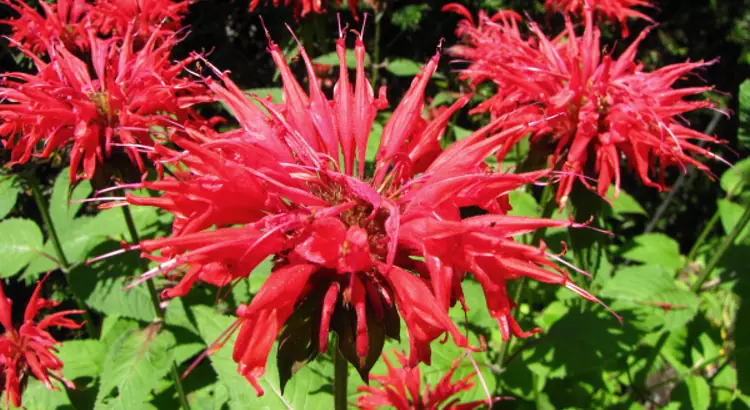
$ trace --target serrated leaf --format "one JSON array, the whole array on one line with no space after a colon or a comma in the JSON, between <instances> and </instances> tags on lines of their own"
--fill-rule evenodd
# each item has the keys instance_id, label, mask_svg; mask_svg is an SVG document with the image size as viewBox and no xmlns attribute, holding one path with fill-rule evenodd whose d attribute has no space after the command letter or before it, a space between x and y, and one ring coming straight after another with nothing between
<instances>
[{"instance_id":1,"label":"serrated leaf","mask_svg":"<svg viewBox=\"0 0 750 410\"><path fill-rule=\"evenodd\" d=\"M80 377L88 377L95 378L99 376L103 368L108 346L103 343L99 340L70 340L63 343L59 350L58 356L64 364L63 371L63 376L67 379L72 381Z\"/></svg>"},{"instance_id":2,"label":"serrated leaf","mask_svg":"<svg viewBox=\"0 0 750 410\"><path fill-rule=\"evenodd\" d=\"M606 196L606 197L611 203L613 213L617 215L630 214L634 214L647 215L647 213L643 207L639 204L635 198L623 190L620 190L618 198L614 198L615 189L611 185Z\"/></svg>"},{"instance_id":3,"label":"serrated leaf","mask_svg":"<svg viewBox=\"0 0 750 410\"><path fill-rule=\"evenodd\" d=\"M33 220L16 218L12 218L0 222L0 277L10 277L14 275L31 261L39 255L42 248L43 238L42 232Z\"/></svg>"},{"instance_id":4,"label":"serrated leaf","mask_svg":"<svg viewBox=\"0 0 750 410\"><path fill-rule=\"evenodd\" d=\"M13 209L16 203L20 190L17 185L16 179L13 175L5 176L0 175L0 219L1 219L8 215Z\"/></svg>"},{"instance_id":5,"label":"serrated leaf","mask_svg":"<svg viewBox=\"0 0 750 410\"><path fill-rule=\"evenodd\" d=\"M745 148L750 147L750 79L747 79L742 82L739 88L738 98L739 102L739 125L737 137L740 147Z\"/></svg>"},{"instance_id":6,"label":"serrated leaf","mask_svg":"<svg viewBox=\"0 0 750 410\"><path fill-rule=\"evenodd\" d=\"M152 321L155 316L154 309L148 291L145 286L137 286L128 290L124 290L125 286L134 278L142 273L140 267L138 254L133 253L115 256L89 265L78 266L70 272L69 279L71 290L89 306L98 311L108 315L115 315L134 319L146 322ZM110 246L97 248L103 253L114 248Z\"/></svg>"},{"instance_id":7,"label":"serrated leaf","mask_svg":"<svg viewBox=\"0 0 750 410\"><path fill-rule=\"evenodd\" d=\"M624 252L622 256L629 259L646 264L654 264L666 267L675 271L681 268L683 264L679 249L679 244L675 240L664 234L660 233L650 233L637 236L633 239L633 244L631 248Z\"/></svg>"},{"instance_id":8,"label":"serrated leaf","mask_svg":"<svg viewBox=\"0 0 750 410\"><path fill-rule=\"evenodd\" d=\"M612 306L613 308L632 309L642 313L644 317L654 324L662 324L665 330L676 329L688 322L695 316L698 306L698 298L694 293L677 287L671 273L660 266L650 265L632 266L618 270L613 277L599 292L598 296L624 302L621 306Z\"/></svg>"},{"instance_id":9,"label":"serrated leaf","mask_svg":"<svg viewBox=\"0 0 750 410\"><path fill-rule=\"evenodd\" d=\"M254 390L244 378L237 373L237 365L232 359L232 348L236 335L233 335L224 347L210 356L211 363L221 382L228 388L230 396L230 409L274 410L290 406L295 409L330 410L332 401L330 378L333 369L329 363L312 362L300 370L287 384L283 396L279 396L279 376L275 362L276 346L269 353L265 374L259 381L266 394L257 398ZM212 344L236 319L219 314L209 306L194 306L193 310L201 336L207 346Z\"/></svg>"},{"instance_id":10,"label":"serrated leaf","mask_svg":"<svg viewBox=\"0 0 750 410\"><path fill-rule=\"evenodd\" d=\"M101 385L97 396L95 409L104 409L121 408L126 409L139 408L148 401L152 390L157 384L169 371L172 358L171 349L175 343L174 336L170 333L152 326L142 330L137 330L125 333L110 347L105 361L101 379Z\"/></svg>"}]
</instances>

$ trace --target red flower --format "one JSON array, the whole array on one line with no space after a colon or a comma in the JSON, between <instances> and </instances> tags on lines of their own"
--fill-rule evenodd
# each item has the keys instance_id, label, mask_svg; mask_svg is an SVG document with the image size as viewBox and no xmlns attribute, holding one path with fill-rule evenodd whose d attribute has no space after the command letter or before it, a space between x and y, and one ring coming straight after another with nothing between
<instances>
[{"instance_id":1,"label":"red flower","mask_svg":"<svg viewBox=\"0 0 750 410\"><path fill-rule=\"evenodd\" d=\"M4 73L0 95L6 104L0 105L0 137L4 139L5 148L11 150L11 164L26 163L34 153L39 142L44 142L44 147L39 156L47 157L67 144L71 144L71 179L75 179L80 167L84 178L89 179L93 177L96 167L111 155L113 146L124 145L128 157L142 169L142 160L139 152L140 146L152 146L153 135L149 128L158 124L171 113L181 122L199 119L189 106L200 99L201 86L197 83L178 77L189 60L174 64L170 61L170 51L177 38L170 36L157 42L158 34L154 33L140 50L134 51L132 46L133 26L121 42L110 39L106 40L98 38L93 30L88 31L92 59L93 73L88 69L86 63L60 44L53 45L49 52L52 61L48 63L28 52L38 70L38 74Z\"/></svg>"},{"instance_id":2,"label":"red flower","mask_svg":"<svg viewBox=\"0 0 750 410\"><path fill-rule=\"evenodd\" d=\"M584 35L577 36L569 19L565 31L553 39L548 39L534 22L530 24L531 36L526 37L520 34L517 24L519 17L502 12L492 18L480 14L479 24L475 25L467 9L453 4L450 8L468 18L459 23L458 34L462 36L464 44L450 49L452 55L471 62L461 75L474 85L491 80L497 87L496 95L477 106L474 112L490 112L494 117L503 116L520 105L524 107L519 115L529 121L548 119L547 124L536 131L532 141L536 152L553 149L550 162L560 167L564 173L557 196L560 206L564 205L576 179L586 184L585 175L596 176L598 194L605 195L613 179L617 195L620 183L620 159L624 156L646 185L662 189L666 187L663 178L665 168L676 165L684 169L686 164L691 164L706 172L710 170L690 154L694 154L721 159L699 145L697 141L718 142L717 138L689 129L680 118L683 114L701 108L711 108L715 105L707 100L685 100L690 96L709 91L711 87L674 88L675 82L695 69L712 63L690 62L669 65L649 73L635 59L636 49L649 30L642 32L629 48L616 59L609 55L601 56L600 31L593 24L592 12L587 12ZM659 173L659 182L652 181L649 175Z\"/></svg>"},{"instance_id":3,"label":"red flower","mask_svg":"<svg viewBox=\"0 0 750 410\"><path fill-rule=\"evenodd\" d=\"M472 380L474 373L454 382L451 380L461 360L455 360L451 368L433 388L428 383L422 390L421 383L421 376L419 367L410 367L405 356L397 351L393 351L401 367L393 367L384 353L383 357L389 372L385 375L374 375L370 377L379 383L382 387L361 386L357 390L363 393L357 398L357 407L362 410L373 410L385 408L399 410L471 410L479 407L487 403L486 401L477 401L461 404L458 398L451 399L451 397L474 388Z\"/></svg>"},{"instance_id":4,"label":"red flower","mask_svg":"<svg viewBox=\"0 0 750 410\"><path fill-rule=\"evenodd\" d=\"M574 14L585 17L585 7L590 7L594 12L597 17L608 19L612 24L619 23L622 29L622 37L628 37L627 18L634 18L644 19L653 23L653 19L641 12L633 8L638 7L655 7L647 0L546 0L545 5L548 11L557 11Z\"/></svg>"},{"instance_id":5,"label":"red flower","mask_svg":"<svg viewBox=\"0 0 750 410\"><path fill-rule=\"evenodd\" d=\"M162 272L181 279L177 285L163 292L165 297L182 296L199 280L219 285L247 276L263 259L273 256L274 271L249 304L238 309L240 331L233 351L240 372L261 392L256 380L264 373L267 356L275 339L311 340L309 355L326 350L330 329L339 334L341 353L365 375L380 356L385 336L398 337L398 316L405 320L410 342L410 366L430 361L430 343L447 332L459 347L468 344L446 312L459 300L466 307L460 286L468 271L484 286L491 314L498 319L504 339L512 333L523 338L539 330L524 333L510 314L512 305L506 291L506 281L523 276L568 287L588 299L597 300L567 280L567 274L550 261L544 249L516 243L512 237L543 227L572 226L573 222L508 216L508 192L548 174L544 171L516 176L491 171L483 161L510 138L518 138L530 130L527 125L505 126L502 132L493 132L504 123L496 121L443 151L439 142L451 115L468 102L467 95L429 121L422 118L425 89L440 60L437 53L422 69L384 127L373 167L367 165L368 138L378 110L386 107L384 88L376 99L364 72L365 45L357 37L355 51L357 66L353 83L345 62L346 42L342 33L335 47L341 63L332 101L323 94L308 55L300 48L310 80L309 94L297 82L280 48L271 41L270 53L280 70L285 102L279 105L257 98L268 114L255 105L224 73L217 72L224 85L207 78L207 85L234 114L241 129L205 137L202 144L174 138L185 151L166 155L168 161L181 162L185 171L159 182L143 183L143 187L163 191L162 198L127 197L128 204L158 206L176 215L173 237L144 241L138 247L160 263L159 267L143 275L141 281ZM486 215L462 217L463 212L473 208ZM284 326L291 321L312 326ZM280 344L279 355L283 359L285 342Z\"/></svg>"},{"instance_id":6,"label":"red flower","mask_svg":"<svg viewBox=\"0 0 750 410\"><path fill-rule=\"evenodd\" d=\"M72 320L67 316L84 313L79 310L70 310L58 312L49 315L37 322L33 321L41 309L57 307L60 303L38 297L44 280L43 278L38 283L25 311L22 325L17 329L13 326L12 319L11 300L6 296L0 283L0 322L6 331L0 338L0 371L2 371L3 387L6 392L6 409L9 401L16 407L21 407L22 386L26 377L31 374L44 383L46 387L52 390L57 388L51 383L50 376L62 381L72 389L73 385L62 377L63 362L55 355L57 345L61 344L48 333L47 329L51 327L58 327L70 329L79 329L83 324Z\"/></svg>"},{"instance_id":7,"label":"red flower","mask_svg":"<svg viewBox=\"0 0 750 410\"><path fill-rule=\"evenodd\" d=\"M10 7L20 15L16 19L5 19L0 22L9 25L12 29L11 44L29 49L33 54L46 52L49 44L53 41L60 41L71 51L88 49L88 43L84 27L85 20L91 8L86 0L60 0L53 5L43 1L39 2L39 6L44 10L44 16L21 0L0 0L1 3Z\"/></svg>"},{"instance_id":8,"label":"red flower","mask_svg":"<svg viewBox=\"0 0 750 410\"><path fill-rule=\"evenodd\" d=\"M122 36L128 31L131 24L135 25L134 34L140 41L145 41L155 32L167 33L177 31L181 26L181 21L184 15L188 13L188 8L193 0L97 0L95 8L92 14L101 33Z\"/></svg>"}]
</instances>

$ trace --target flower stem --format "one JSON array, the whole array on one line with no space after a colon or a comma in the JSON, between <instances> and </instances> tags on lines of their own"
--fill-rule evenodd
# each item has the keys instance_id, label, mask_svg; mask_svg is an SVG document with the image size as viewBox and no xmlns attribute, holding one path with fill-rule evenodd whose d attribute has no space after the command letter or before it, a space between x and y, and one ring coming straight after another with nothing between
<instances>
[{"instance_id":1,"label":"flower stem","mask_svg":"<svg viewBox=\"0 0 750 410\"><path fill-rule=\"evenodd\" d=\"M170 374L176 389L183 410L190 410L190 406L184 390L177 365L173 360L171 363ZM157 318L160 323L164 322L165 313L161 306L159 296L153 280L149 278L146 282L149 292L151 301L153 305ZM140 243L140 238L130 210L127 206L121 207L126 224L133 244ZM146 270L149 268L145 264L143 259L141 259L141 268Z\"/></svg>"},{"instance_id":2,"label":"flower stem","mask_svg":"<svg viewBox=\"0 0 750 410\"><path fill-rule=\"evenodd\" d=\"M734 227L724 239L719 246L716 252L703 270L697 281L692 285L691 290L694 292L700 292L703 285L708 278L711 272L716 266L729 248L739 235L750 220L750 205L746 207L744 212L740 219Z\"/></svg>"},{"instance_id":3,"label":"flower stem","mask_svg":"<svg viewBox=\"0 0 750 410\"><path fill-rule=\"evenodd\" d=\"M70 264L65 254L58 235L50 215L47 203L42 193L37 179L33 169L26 173L26 179L30 186L34 200L41 215L42 219L50 238L66 283L70 286L68 278ZM85 303L71 290L74 301L79 309L83 311L83 317L85 321L85 327L90 337L97 338L99 334L90 312L86 308Z\"/></svg>"},{"instance_id":4,"label":"flower stem","mask_svg":"<svg viewBox=\"0 0 750 410\"><path fill-rule=\"evenodd\" d=\"M713 230L715 226L718 223L720 216L718 208L702 231L689 252L686 259L687 263L694 261L700 249L700 248ZM736 196L742 189L744 185L744 179L741 179L739 183L734 186L730 192L728 192L724 199L726 200L730 200Z\"/></svg>"},{"instance_id":5,"label":"flower stem","mask_svg":"<svg viewBox=\"0 0 750 410\"><path fill-rule=\"evenodd\" d=\"M336 338L332 351L334 366L334 379L333 383L334 387L334 410L346 410L348 405L347 401L348 395L347 389L348 387L348 361L340 354L338 347L338 335Z\"/></svg>"},{"instance_id":6,"label":"flower stem","mask_svg":"<svg viewBox=\"0 0 750 410\"><path fill-rule=\"evenodd\" d=\"M382 27L382 21L385 14L385 2L383 2L383 7L375 12L375 33L373 43L373 52L371 81L376 93L377 93L380 64L380 47Z\"/></svg>"}]
</instances>

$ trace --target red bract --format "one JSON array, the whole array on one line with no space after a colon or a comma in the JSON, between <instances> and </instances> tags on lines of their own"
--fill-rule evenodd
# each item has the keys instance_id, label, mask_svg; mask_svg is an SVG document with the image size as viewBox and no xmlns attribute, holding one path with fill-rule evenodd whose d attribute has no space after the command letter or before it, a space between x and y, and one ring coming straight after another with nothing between
<instances>
[{"instance_id":1,"label":"red bract","mask_svg":"<svg viewBox=\"0 0 750 410\"><path fill-rule=\"evenodd\" d=\"M256 97L267 113L253 103L224 73L216 72L223 84L207 78L207 85L234 114L241 128L224 134L207 136L202 144L176 138L184 152L170 156L185 169L162 181L141 185L164 193L160 198L127 197L129 204L158 206L176 215L173 237L142 242L138 247L161 265L142 276L142 280L163 272L181 280L163 293L164 297L183 296L197 280L223 285L235 278L245 278L263 260L273 256L274 269L251 303L238 308L240 330L233 352L241 373L262 393L258 383L274 340L280 338L279 363L284 361L288 340L312 340L309 356L326 351L330 329L339 335L341 353L365 375L380 356L385 336L398 337L400 315L409 333L410 365L430 361L430 343L447 332L459 347L468 343L447 314L451 306L462 299L461 283L468 271L483 285L491 314L498 320L504 339L514 334L523 338L539 330L524 333L511 315L512 302L506 292L506 280L524 277L562 285L591 300L597 300L568 280L566 272L550 261L544 249L514 242L513 237L543 227L573 226L573 222L508 216L508 192L548 174L544 171L518 175L492 172L483 162L507 140L518 138L531 129L526 125L511 126L499 119L444 150L439 143L451 116L470 100L467 94L428 121L422 118L425 89L439 62L437 53L422 69L384 127L373 167L367 165L368 141L377 112L386 105L384 88L376 99L364 71L365 47L360 37L355 40L356 73L352 82L346 65L346 42L342 33L335 47L341 64L332 100L324 95L308 55L300 48L309 78L309 92L305 92L292 73L280 48L271 41L269 50L282 75L284 100L280 105ZM472 208L484 216L461 217ZM309 326L284 326L290 322L313 324Z\"/></svg>"},{"instance_id":2,"label":"red bract","mask_svg":"<svg viewBox=\"0 0 750 410\"><path fill-rule=\"evenodd\" d=\"M0 23L9 25L12 29L11 44L29 49L32 53L42 53L47 51L47 47L53 40L60 41L71 51L88 49L88 42L84 28L91 6L86 0L61 0L52 5L42 1L38 3L43 11L43 15L21 0L0 0L0 4L7 5L20 15L16 18L3 20Z\"/></svg>"},{"instance_id":3,"label":"red bract","mask_svg":"<svg viewBox=\"0 0 750 410\"><path fill-rule=\"evenodd\" d=\"M91 179L96 169L112 152L113 145L123 145L130 160L142 169L143 165L139 149L153 144L153 133L149 127L160 125L170 114L182 122L199 119L188 106L200 99L201 85L179 77L187 61L174 64L170 61L170 51L176 39L173 35L159 40L155 32L138 52L133 50L133 26L121 42L97 38L93 30L88 31L92 59L93 73L88 69L86 64L59 43L52 45L49 51L51 62L46 62L29 53L39 71L35 74L17 73L4 73L0 95L5 103L0 106L0 132L5 148L11 150L11 164L26 163L33 154L47 157L64 146L71 144L71 181L82 167L82 178ZM36 154L37 144L44 143L42 152Z\"/></svg>"},{"instance_id":4,"label":"red bract","mask_svg":"<svg viewBox=\"0 0 750 410\"><path fill-rule=\"evenodd\" d=\"M587 6L591 8L597 17L608 19L612 24L619 23L622 29L622 36L626 38L629 34L627 26L627 22L628 18L633 18L644 19L650 22L654 22L652 18L633 8L640 7L655 7L649 1L645 0L546 0L545 7L550 11L558 11L567 13L576 14L583 17Z\"/></svg>"},{"instance_id":5,"label":"red bract","mask_svg":"<svg viewBox=\"0 0 750 410\"><path fill-rule=\"evenodd\" d=\"M614 179L616 196L620 183L620 160L623 156L646 185L662 189L666 187L663 177L666 168L676 165L684 170L686 164L691 164L708 173L708 167L694 158L691 154L720 159L697 142L719 142L716 138L688 128L681 119L682 114L698 109L715 107L711 101L684 99L711 90L708 86L675 88L674 83L694 70L712 63L690 62L669 65L648 73L635 58L638 45L647 34L647 29L616 59L609 55L601 55L600 32L593 24L592 12L587 13L583 36L576 36L571 21L566 19L566 30L554 39L548 39L536 24L530 23L531 36L522 36L516 22L521 18L502 12L492 18L480 14L478 26L463 6L452 5L450 10L460 12L466 19L459 23L458 34L463 38L463 44L451 48L451 54L469 61L470 65L460 74L474 85L489 81L497 85L497 94L476 108L474 112L489 112L495 117L504 115L520 104L525 107L520 115L530 121L548 118L548 122L534 133L532 150L552 152L550 161L565 172L556 197L561 206L566 202L576 179L586 184L585 176L596 176L598 194L605 195ZM650 175L659 175L659 182L653 182Z\"/></svg>"},{"instance_id":6,"label":"red bract","mask_svg":"<svg viewBox=\"0 0 750 410\"><path fill-rule=\"evenodd\" d=\"M320 14L326 12L328 0L273 0L273 7L293 7L293 14L296 19L302 18L311 13ZM357 12L357 8L359 4L360 0L346 0L348 6L356 18ZM258 7L262 0L251 0L249 10L251 13ZM366 0L374 7L378 2L378 0ZM336 0L338 6L340 6L343 0ZM266 4L270 0L264 0Z\"/></svg>"},{"instance_id":7,"label":"red bract","mask_svg":"<svg viewBox=\"0 0 750 410\"><path fill-rule=\"evenodd\" d=\"M382 356L389 372L385 375L372 375L372 379L380 384L381 388L366 386L358 386L358 391L363 393L357 398L357 407L362 410L390 409L401 410L471 410L479 407L488 402L484 401L477 401L461 404L458 398L450 398L462 392L467 392L474 388L472 380L474 373L454 382L451 380L461 360L456 360L448 371L433 388L428 384L422 389L421 373L418 367L410 367L405 356L397 351L393 351L401 367L394 367L385 355Z\"/></svg>"},{"instance_id":8,"label":"red bract","mask_svg":"<svg viewBox=\"0 0 750 410\"><path fill-rule=\"evenodd\" d=\"M124 35L128 31L131 24L135 25L134 33L137 38L144 41L150 37L154 32L174 32L180 28L183 16L188 13L188 8L193 0L97 0L95 9L92 14L101 33L108 34Z\"/></svg>"},{"instance_id":9,"label":"red bract","mask_svg":"<svg viewBox=\"0 0 750 410\"><path fill-rule=\"evenodd\" d=\"M63 363L55 354L57 350L56 346L61 344L50 335L47 330L52 327L58 327L70 329L79 329L83 324L72 320L67 316L84 313L79 310L70 310L57 312L49 315L35 323L35 319L41 309L57 307L59 303L41 298L39 295L44 278L38 284L26 308L22 325L17 329L13 326L12 317L11 300L6 296L0 283L0 323L4 328L4 333L0 338L0 369L3 379L3 387L6 393L6 410L9 406L9 401L16 407L21 407L22 385L25 385L25 379L30 373L44 383L46 387L52 390L57 389L50 380L50 376L62 381L71 388L75 387L70 382L62 378Z\"/></svg>"}]
</instances>

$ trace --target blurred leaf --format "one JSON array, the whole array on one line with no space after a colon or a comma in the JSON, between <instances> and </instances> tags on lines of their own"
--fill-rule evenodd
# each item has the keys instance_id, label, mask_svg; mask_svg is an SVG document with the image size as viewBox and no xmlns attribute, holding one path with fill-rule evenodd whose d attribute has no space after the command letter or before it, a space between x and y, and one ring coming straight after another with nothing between
<instances>
[{"instance_id":1,"label":"blurred leaf","mask_svg":"<svg viewBox=\"0 0 750 410\"><path fill-rule=\"evenodd\" d=\"M538 209L538 205L534 197L529 193L517 190L509 192L509 197L510 203L513 208L512 210L508 212L509 215L518 216L537 217L539 212Z\"/></svg>"},{"instance_id":2,"label":"blurred leaf","mask_svg":"<svg viewBox=\"0 0 750 410\"><path fill-rule=\"evenodd\" d=\"M386 70L397 76L411 77L414 76L420 72L422 65L412 60L401 58L397 58L390 61L386 67Z\"/></svg>"},{"instance_id":3,"label":"blurred leaf","mask_svg":"<svg viewBox=\"0 0 750 410\"><path fill-rule=\"evenodd\" d=\"M232 348L236 335L236 331L224 347L210 356L211 364L218 375L220 382L228 388L230 396L230 408L235 409L273 410L290 407L295 409L330 410L332 401L332 389L330 385L330 378L333 370L330 363L310 362L291 379L285 388L283 396L279 396L279 376L275 360L276 346L269 353L265 375L258 381L266 393L262 396L257 398L254 390L245 378L237 374L237 364L232 359ZM213 308L206 306L194 306L193 310L202 337L207 346L215 342L224 331L229 328L236 319L216 312Z\"/></svg>"},{"instance_id":4,"label":"blurred leaf","mask_svg":"<svg viewBox=\"0 0 750 410\"><path fill-rule=\"evenodd\" d=\"M96 401L96 409L124 408L122 409L141 408L143 403L148 402L150 394L157 384L169 371L172 358L170 349L174 346L175 340L172 334L164 330L158 331L157 327L151 326L143 330L137 330L124 333L110 348L107 354L101 378L101 384Z\"/></svg>"},{"instance_id":5,"label":"blurred leaf","mask_svg":"<svg viewBox=\"0 0 750 410\"><path fill-rule=\"evenodd\" d=\"M0 222L0 277L9 277L14 275L32 260L39 255L42 247L43 239L42 232L33 220L16 218L12 218Z\"/></svg>"},{"instance_id":6,"label":"blurred leaf","mask_svg":"<svg viewBox=\"0 0 750 410\"><path fill-rule=\"evenodd\" d=\"M472 134L472 131L467 129L462 128L458 126L454 125L452 128L456 141L458 141Z\"/></svg>"},{"instance_id":7,"label":"blurred leaf","mask_svg":"<svg viewBox=\"0 0 750 410\"><path fill-rule=\"evenodd\" d=\"M71 228L71 225L83 203L70 203L70 201L82 200L88 197L92 191L91 184L86 180L81 181L71 190L69 175L69 168L64 168L58 175L54 183L52 195L49 204L49 212L58 234L61 234Z\"/></svg>"},{"instance_id":8,"label":"blurred leaf","mask_svg":"<svg viewBox=\"0 0 750 410\"><path fill-rule=\"evenodd\" d=\"M419 28L425 12L430 10L429 4L424 4L416 4L408 5L398 10L394 11L391 17L391 22L403 31L408 30L414 30Z\"/></svg>"},{"instance_id":9,"label":"blurred leaf","mask_svg":"<svg viewBox=\"0 0 750 410\"><path fill-rule=\"evenodd\" d=\"M750 326L740 324L745 323L750 323L750 289L744 289L739 308L736 315L736 320L737 325L735 331L736 358L737 380L737 387L744 393L750 396Z\"/></svg>"},{"instance_id":10,"label":"blurred leaf","mask_svg":"<svg viewBox=\"0 0 750 410\"><path fill-rule=\"evenodd\" d=\"M375 161L380 145L383 129L383 127L378 121L374 122L368 139L365 158L367 162L371 162Z\"/></svg>"},{"instance_id":11,"label":"blurred leaf","mask_svg":"<svg viewBox=\"0 0 750 410\"><path fill-rule=\"evenodd\" d=\"M727 234L733 230L740 220L745 210L745 206L723 199L718 199L717 204L718 210L722 226L724 230L725 234ZM747 224L734 241L735 245L741 243L747 236L750 231L750 224Z\"/></svg>"},{"instance_id":12,"label":"blurred leaf","mask_svg":"<svg viewBox=\"0 0 750 410\"><path fill-rule=\"evenodd\" d=\"M11 175L0 175L0 219L1 219L8 215L13 209L16 203L17 197L20 192L15 176Z\"/></svg>"},{"instance_id":13,"label":"blurred leaf","mask_svg":"<svg viewBox=\"0 0 750 410\"><path fill-rule=\"evenodd\" d=\"M681 268L683 264L679 249L679 244L675 240L664 234L660 233L650 233L637 236L633 239L633 245L621 255L625 258L646 264L654 264L666 267L675 271Z\"/></svg>"},{"instance_id":14,"label":"blurred leaf","mask_svg":"<svg viewBox=\"0 0 750 410\"><path fill-rule=\"evenodd\" d=\"M339 59L337 54L338 53L334 51L320 56L312 60L313 63L333 66L339 66ZM356 58L355 53L353 49L347 49L345 58L346 64L349 69L356 69ZM368 54L365 54L364 65L366 67L370 65L370 58Z\"/></svg>"},{"instance_id":15,"label":"blurred leaf","mask_svg":"<svg viewBox=\"0 0 750 410\"><path fill-rule=\"evenodd\" d=\"M66 341L60 346L58 357L64 362L63 372L63 376L67 379L72 381L80 377L86 377L97 378L101 373L107 353L107 346L99 340L72 340Z\"/></svg>"},{"instance_id":16,"label":"blurred leaf","mask_svg":"<svg viewBox=\"0 0 750 410\"><path fill-rule=\"evenodd\" d=\"M73 408L64 387L59 382L53 382L57 389L55 390L50 390L40 381L32 377L28 377L28 384L23 392L22 398L23 410L73 410ZM5 394L3 394L2 403L5 403ZM11 404L8 408L15 409Z\"/></svg>"},{"instance_id":17,"label":"blurred leaf","mask_svg":"<svg viewBox=\"0 0 750 410\"><path fill-rule=\"evenodd\" d=\"M610 186L608 191L606 197L611 203L612 210L615 215L632 214L648 215L644 208L638 203L636 199L622 189L620 191L617 199L614 198L614 193L615 191L614 186Z\"/></svg>"},{"instance_id":18,"label":"blurred leaf","mask_svg":"<svg viewBox=\"0 0 750 410\"><path fill-rule=\"evenodd\" d=\"M118 255L89 265L79 266L68 274L71 290L90 307L104 314L122 316L150 323L156 315L146 286L137 286L128 290L124 290L125 286L142 273L140 267L139 258L136 253ZM107 250L112 250L112 246L96 248L103 253Z\"/></svg>"},{"instance_id":19,"label":"blurred leaf","mask_svg":"<svg viewBox=\"0 0 750 410\"><path fill-rule=\"evenodd\" d=\"M200 410L221 410L229 400L229 390L222 382L216 382L202 387L196 391L190 392L191 404L191 409Z\"/></svg>"},{"instance_id":20,"label":"blurred leaf","mask_svg":"<svg viewBox=\"0 0 750 410\"><path fill-rule=\"evenodd\" d=\"M696 375L686 377L683 383L679 384L672 393L672 399L683 404L680 408L688 408L694 410L705 410L709 408L711 401L711 390L707 381L703 377Z\"/></svg>"},{"instance_id":21,"label":"blurred leaf","mask_svg":"<svg viewBox=\"0 0 750 410\"><path fill-rule=\"evenodd\" d=\"M750 147L750 79L747 79L740 84L738 97L739 103L739 126L737 135L740 148L746 148Z\"/></svg>"},{"instance_id":22,"label":"blurred leaf","mask_svg":"<svg viewBox=\"0 0 750 410\"><path fill-rule=\"evenodd\" d=\"M720 184L723 190L727 193L732 193L736 195L742 191L750 189L750 158L746 158L736 163L735 163L733 168L729 168L721 175Z\"/></svg>"},{"instance_id":23,"label":"blurred leaf","mask_svg":"<svg viewBox=\"0 0 750 410\"><path fill-rule=\"evenodd\" d=\"M613 305L613 309L633 309L643 317L648 323L661 324L667 330L677 329L692 319L697 312L698 304L698 296L687 290L678 289L671 273L660 266L645 265L643 266L633 266L619 269L598 294L601 297L623 302L621 305Z\"/></svg>"}]
</instances>

